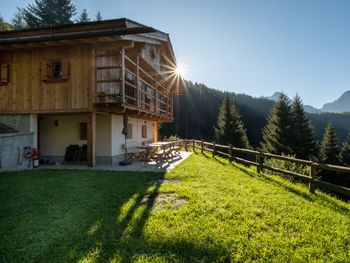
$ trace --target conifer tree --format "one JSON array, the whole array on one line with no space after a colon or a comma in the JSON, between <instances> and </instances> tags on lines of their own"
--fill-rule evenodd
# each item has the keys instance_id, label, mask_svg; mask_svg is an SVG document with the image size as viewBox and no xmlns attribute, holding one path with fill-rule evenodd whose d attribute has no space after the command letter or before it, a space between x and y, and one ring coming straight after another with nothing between
<instances>
[{"instance_id":1,"label":"conifer tree","mask_svg":"<svg viewBox=\"0 0 350 263\"><path fill-rule=\"evenodd\" d=\"M77 22L81 23L86 22L87 22L91 21L90 17L89 17L86 9L83 9L83 10L78 19L77 18Z\"/></svg>"},{"instance_id":2,"label":"conifer tree","mask_svg":"<svg viewBox=\"0 0 350 263\"><path fill-rule=\"evenodd\" d=\"M338 164L340 163L339 159L339 155L340 153L338 139L333 126L331 123L328 123L325 129L321 146L320 153L320 157L322 162L332 164Z\"/></svg>"},{"instance_id":3,"label":"conifer tree","mask_svg":"<svg viewBox=\"0 0 350 263\"><path fill-rule=\"evenodd\" d=\"M28 27L32 28L36 28L40 27L60 25L73 23L72 18L76 13L76 8L71 2L71 0L35 0L34 4L29 4L26 8L20 9L23 17Z\"/></svg>"},{"instance_id":4,"label":"conifer tree","mask_svg":"<svg viewBox=\"0 0 350 263\"><path fill-rule=\"evenodd\" d=\"M291 107L288 99L286 95L282 94L274 105L270 114L267 120L267 123L262 132L263 133L261 145L264 151L276 154L292 154L292 140L291 111Z\"/></svg>"},{"instance_id":5,"label":"conifer tree","mask_svg":"<svg viewBox=\"0 0 350 263\"><path fill-rule=\"evenodd\" d=\"M95 21L102 21L102 16L100 12L101 11L98 11L95 17Z\"/></svg>"},{"instance_id":6,"label":"conifer tree","mask_svg":"<svg viewBox=\"0 0 350 263\"><path fill-rule=\"evenodd\" d=\"M349 133L346 140L342 145L341 154L341 161L343 165L345 165L350 166L350 133Z\"/></svg>"},{"instance_id":7,"label":"conifer tree","mask_svg":"<svg viewBox=\"0 0 350 263\"><path fill-rule=\"evenodd\" d=\"M297 158L307 159L311 156L315 155L316 151L316 145L314 131L312 124L304 110L302 102L299 96L295 96L291 105L291 125L293 133L291 138L292 146L291 144L293 154L295 154Z\"/></svg>"},{"instance_id":8,"label":"conifer tree","mask_svg":"<svg viewBox=\"0 0 350 263\"><path fill-rule=\"evenodd\" d=\"M26 28L26 24L23 17L20 9L18 8L17 7L17 11L11 21L12 25L15 30L18 30Z\"/></svg>"},{"instance_id":9,"label":"conifer tree","mask_svg":"<svg viewBox=\"0 0 350 263\"><path fill-rule=\"evenodd\" d=\"M220 108L217 120L217 127L215 127L215 133L217 142L224 144L230 144L235 147L244 148L249 148L249 144L245 129L243 124L241 120L241 117L236 108L235 104L231 102L229 96L226 94Z\"/></svg>"}]
</instances>

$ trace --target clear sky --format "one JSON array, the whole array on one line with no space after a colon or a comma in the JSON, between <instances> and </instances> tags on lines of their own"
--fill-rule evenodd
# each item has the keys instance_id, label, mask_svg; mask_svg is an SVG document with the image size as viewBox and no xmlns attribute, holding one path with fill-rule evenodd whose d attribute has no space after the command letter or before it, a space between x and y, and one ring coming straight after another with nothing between
<instances>
[{"instance_id":1,"label":"clear sky","mask_svg":"<svg viewBox=\"0 0 350 263\"><path fill-rule=\"evenodd\" d=\"M99 9L104 19L126 17L169 33L178 61L186 62L189 72L184 76L188 79L205 84L209 87L257 96L271 95L276 91L281 91L292 97L297 93L302 97L304 103L318 107L337 98L345 91L350 89L350 0L258 0L224 1L204 0L200 1L182 0L171 1L161 0L144 1L138 0L72 0L80 12L85 7L91 16ZM35 0L0 0L0 13L6 20L10 20L16 10L16 6L23 7Z\"/></svg>"}]
</instances>

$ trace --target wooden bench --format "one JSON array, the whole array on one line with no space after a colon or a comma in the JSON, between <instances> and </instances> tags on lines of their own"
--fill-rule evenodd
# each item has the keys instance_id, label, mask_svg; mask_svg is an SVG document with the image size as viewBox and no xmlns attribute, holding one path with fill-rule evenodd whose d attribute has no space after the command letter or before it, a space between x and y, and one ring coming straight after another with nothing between
<instances>
[{"instance_id":1,"label":"wooden bench","mask_svg":"<svg viewBox=\"0 0 350 263\"><path fill-rule=\"evenodd\" d=\"M126 147L127 153L127 159L132 160L137 159L144 155L146 151L137 147L141 145L140 143L135 143L135 142L133 143L127 143L127 149ZM124 145L123 143L122 148L125 149L125 144Z\"/></svg>"},{"instance_id":2,"label":"wooden bench","mask_svg":"<svg viewBox=\"0 0 350 263\"><path fill-rule=\"evenodd\" d=\"M173 145L173 151L175 155L179 155L180 154L180 150L182 145L182 141L175 141Z\"/></svg>"}]
</instances>

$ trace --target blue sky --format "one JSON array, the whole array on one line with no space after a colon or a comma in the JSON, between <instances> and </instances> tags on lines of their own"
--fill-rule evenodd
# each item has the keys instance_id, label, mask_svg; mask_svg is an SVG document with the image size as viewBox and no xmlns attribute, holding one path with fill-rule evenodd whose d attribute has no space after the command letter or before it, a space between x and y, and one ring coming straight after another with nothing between
<instances>
[{"instance_id":1,"label":"blue sky","mask_svg":"<svg viewBox=\"0 0 350 263\"><path fill-rule=\"evenodd\" d=\"M173 1L157 0L150 1L86 0L73 0L79 11L86 8L91 15L100 10L104 19L126 17L169 33L173 44L178 61L186 62L189 71L185 77L190 80L206 84L209 87L257 96L270 95L276 91L281 91L292 97L297 93L302 97L304 103L318 107L337 98L345 91L350 89L350 1L344 0L333 1L313 0L267 0L215 1L204 0L200 1L182 0ZM5 20L10 20L16 10L16 6L22 7L34 1L21 0L2 1L0 11Z\"/></svg>"}]
</instances>

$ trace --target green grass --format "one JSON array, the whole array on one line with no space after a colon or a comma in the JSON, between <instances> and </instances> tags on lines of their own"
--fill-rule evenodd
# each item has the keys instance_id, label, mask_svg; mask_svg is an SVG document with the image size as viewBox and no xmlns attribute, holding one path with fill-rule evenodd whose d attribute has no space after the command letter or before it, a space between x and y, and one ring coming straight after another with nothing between
<instances>
[{"instance_id":1,"label":"green grass","mask_svg":"<svg viewBox=\"0 0 350 263\"><path fill-rule=\"evenodd\" d=\"M51 171L39 170L35 171L6 173L0 175L0 262L152 262L201 261L205 262L232 261L247 262L251 261L302 262L350 262L350 205L319 192L314 195L309 194L305 186L293 184L278 177L258 175L252 170L236 165L229 165L221 159L217 160L194 154L174 170L166 174L81 171ZM153 183L159 178L178 179L169 183Z\"/></svg>"}]
</instances>

